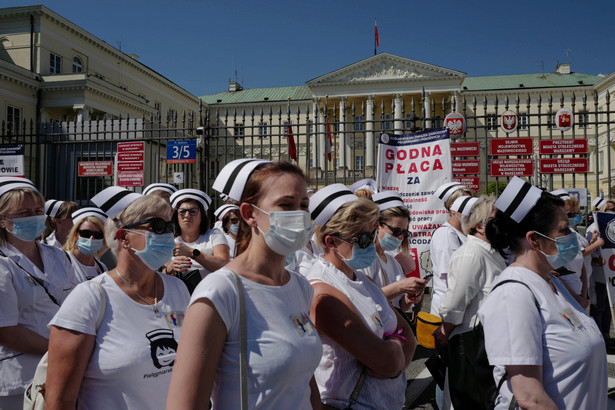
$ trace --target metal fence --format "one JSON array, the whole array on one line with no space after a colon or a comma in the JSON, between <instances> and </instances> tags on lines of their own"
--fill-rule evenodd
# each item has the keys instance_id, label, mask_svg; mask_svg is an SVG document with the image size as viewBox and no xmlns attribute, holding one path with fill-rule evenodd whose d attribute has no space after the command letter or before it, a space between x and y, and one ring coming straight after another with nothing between
<instances>
[{"instance_id":1,"label":"metal fence","mask_svg":"<svg viewBox=\"0 0 615 410\"><path fill-rule=\"evenodd\" d=\"M612 175L610 154L612 121L615 116L611 110L609 96L600 101L597 94L538 95L522 94L492 99L461 96L457 99L443 98L440 102L423 94L394 98L318 99L295 102L268 103L255 108L237 109L212 106L199 112L197 119L187 116L169 118L163 124L156 118L121 118L80 122L55 122L35 124L32 120L16 125L1 123L0 145L14 144L23 145L25 161L25 176L33 180L47 197L84 203L102 189L115 183L114 176L79 176L79 162L98 161L115 161L118 142L141 141L145 142L144 165L144 185L154 182L174 182L174 173L182 172L185 180L179 187L198 187L208 192L218 205L219 201L210 188L220 169L233 159L249 157L277 160L291 160L291 140L296 146L296 163L310 176L313 189L337 182L349 185L362 178L376 178L378 137L381 132L403 134L442 127L445 114L456 110L466 117L467 131L461 141L475 141L480 143L480 191L500 191L507 178L490 177L488 143L490 138L530 136L536 145L540 139L586 138L589 142L591 153L575 155L590 159L589 173L544 175L536 171L530 179L532 183L550 190L564 186L584 188L607 197L611 196ZM197 164L167 164L166 149L169 140L197 140ZM564 133L554 127L553 119L556 111L565 105L574 112L574 128ZM513 134L505 134L500 127L500 116L505 109L515 111L519 116L519 126ZM539 157L535 154L531 157L536 163Z\"/></svg>"}]
</instances>

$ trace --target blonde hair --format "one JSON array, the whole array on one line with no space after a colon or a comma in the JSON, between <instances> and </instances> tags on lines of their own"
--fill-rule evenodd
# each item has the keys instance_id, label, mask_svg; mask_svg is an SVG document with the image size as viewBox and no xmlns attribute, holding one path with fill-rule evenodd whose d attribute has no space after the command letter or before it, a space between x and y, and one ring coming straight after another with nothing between
<instances>
[{"instance_id":1,"label":"blonde hair","mask_svg":"<svg viewBox=\"0 0 615 410\"><path fill-rule=\"evenodd\" d=\"M22 203L27 197L29 197L35 200L39 206L44 207L44 198L40 192L33 188L28 188L22 187L13 189L0 196L0 216L4 217L8 210L14 206L14 205ZM0 245L6 244L8 239L6 229L0 226Z\"/></svg>"},{"instance_id":2,"label":"blonde hair","mask_svg":"<svg viewBox=\"0 0 615 410\"><path fill-rule=\"evenodd\" d=\"M345 204L337 210L324 226L317 225L315 235L316 245L327 252L324 240L327 235L345 238L354 238L362 232L361 227L366 223L374 223L378 221L379 215L379 210L377 205L369 199L363 198Z\"/></svg>"},{"instance_id":3,"label":"blonde hair","mask_svg":"<svg viewBox=\"0 0 615 410\"><path fill-rule=\"evenodd\" d=\"M486 224L493 213L494 205L496 199L494 196L482 195L474 205L471 210L469 216L463 215L461 219L462 227L463 232L467 235L476 235L476 227L481 224Z\"/></svg>"},{"instance_id":4,"label":"blonde hair","mask_svg":"<svg viewBox=\"0 0 615 410\"><path fill-rule=\"evenodd\" d=\"M450 213L450 208L456 199L462 196L468 196L475 197L475 193L472 189L465 187L458 189L454 192L453 193L445 203L445 207Z\"/></svg>"},{"instance_id":5,"label":"blonde hair","mask_svg":"<svg viewBox=\"0 0 615 410\"><path fill-rule=\"evenodd\" d=\"M409 209L405 207L400 206L383 210L380 214L379 223L385 222L386 224L390 219L394 217L398 217L407 218L409 224L411 220ZM402 241L401 246L402 252L407 252L409 248L409 241L408 237L404 237Z\"/></svg>"},{"instance_id":6,"label":"blonde hair","mask_svg":"<svg viewBox=\"0 0 615 410\"><path fill-rule=\"evenodd\" d=\"M98 218L94 216L89 216L84 218L72 227L67 237L66 243L64 244L63 249L67 251L73 251L76 247L76 243L79 237L79 231L81 227L85 222L89 222L93 224L104 233L105 232L104 227L105 229L104 222ZM96 254L102 254L106 249L106 242L103 236L103 249Z\"/></svg>"},{"instance_id":7,"label":"blonde hair","mask_svg":"<svg viewBox=\"0 0 615 410\"><path fill-rule=\"evenodd\" d=\"M78 210L79 206L76 202L70 201L66 201L61 204L55 217L47 216L45 224L46 228L40 238L42 240L46 238L57 229L57 225L55 219L61 220L65 219L69 219L72 217L72 213Z\"/></svg>"},{"instance_id":8,"label":"blonde hair","mask_svg":"<svg viewBox=\"0 0 615 410\"><path fill-rule=\"evenodd\" d=\"M171 213L171 207L165 200L159 197L147 195L141 197L135 201L113 219L109 218L105 223L104 231L106 243L115 255L117 255L119 244L115 238L117 230L127 225L131 224L156 216L163 214L168 215Z\"/></svg>"},{"instance_id":9,"label":"blonde hair","mask_svg":"<svg viewBox=\"0 0 615 410\"><path fill-rule=\"evenodd\" d=\"M363 189L359 189L354 192L355 195L360 198L366 198L372 200L372 195L373 197L374 192L366 188L361 188Z\"/></svg>"}]
</instances>

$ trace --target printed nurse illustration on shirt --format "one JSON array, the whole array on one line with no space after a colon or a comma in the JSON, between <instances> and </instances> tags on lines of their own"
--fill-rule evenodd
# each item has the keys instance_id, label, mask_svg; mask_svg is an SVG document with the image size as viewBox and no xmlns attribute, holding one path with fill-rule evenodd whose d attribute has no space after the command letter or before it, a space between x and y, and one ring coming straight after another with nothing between
<instances>
[{"instance_id":1,"label":"printed nurse illustration on shirt","mask_svg":"<svg viewBox=\"0 0 615 410\"><path fill-rule=\"evenodd\" d=\"M167 366L172 367L174 363L178 344L174 337L173 331L169 329L157 329L147 333L146 336L150 341L150 350L154 366L159 369Z\"/></svg>"}]
</instances>

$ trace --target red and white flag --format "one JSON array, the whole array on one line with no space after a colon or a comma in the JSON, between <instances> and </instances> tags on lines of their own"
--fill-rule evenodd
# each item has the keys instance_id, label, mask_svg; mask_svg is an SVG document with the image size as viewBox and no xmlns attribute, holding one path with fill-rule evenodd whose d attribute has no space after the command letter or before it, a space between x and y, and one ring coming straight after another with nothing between
<instances>
[{"instance_id":1,"label":"red and white flag","mask_svg":"<svg viewBox=\"0 0 615 410\"><path fill-rule=\"evenodd\" d=\"M326 149L326 153L328 161L331 161L332 157L331 152L332 154L332 145L331 128L329 123L327 121L327 130Z\"/></svg>"},{"instance_id":2,"label":"red and white flag","mask_svg":"<svg viewBox=\"0 0 615 410\"><path fill-rule=\"evenodd\" d=\"M294 161L298 161L297 152L293 134L292 127L289 123L286 128L286 132L289 146L289 154L290 158L296 160Z\"/></svg>"}]
</instances>

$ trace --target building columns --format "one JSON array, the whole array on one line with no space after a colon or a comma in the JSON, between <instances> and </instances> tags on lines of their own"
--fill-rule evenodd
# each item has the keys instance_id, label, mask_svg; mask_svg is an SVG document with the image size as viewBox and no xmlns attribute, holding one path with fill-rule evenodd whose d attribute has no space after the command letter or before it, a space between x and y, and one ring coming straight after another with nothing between
<instances>
[{"instance_id":1,"label":"building columns","mask_svg":"<svg viewBox=\"0 0 615 410\"><path fill-rule=\"evenodd\" d=\"M346 111L347 97L341 97L339 100L339 120L338 131L339 139L339 165L338 169L344 172L349 168L348 164L346 163L347 159L351 158L350 150L347 144L346 135L345 125L346 119Z\"/></svg>"},{"instance_id":2,"label":"building columns","mask_svg":"<svg viewBox=\"0 0 615 410\"><path fill-rule=\"evenodd\" d=\"M91 119L90 114L93 110L85 104L73 104L73 110L77 112L77 117L76 122L88 121Z\"/></svg>"},{"instance_id":3,"label":"building columns","mask_svg":"<svg viewBox=\"0 0 615 410\"><path fill-rule=\"evenodd\" d=\"M395 102L394 107L394 114L393 112L395 134L399 135L403 134L404 125L403 112L403 94L395 94L394 99Z\"/></svg>"},{"instance_id":4,"label":"building columns","mask_svg":"<svg viewBox=\"0 0 615 410\"><path fill-rule=\"evenodd\" d=\"M365 129L366 143L364 151L364 155L366 171L367 173L370 169L374 169L374 157L375 145L374 124L374 103L375 95L368 95L366 101L366 108Z\"/></svg>"}]
</instances>

